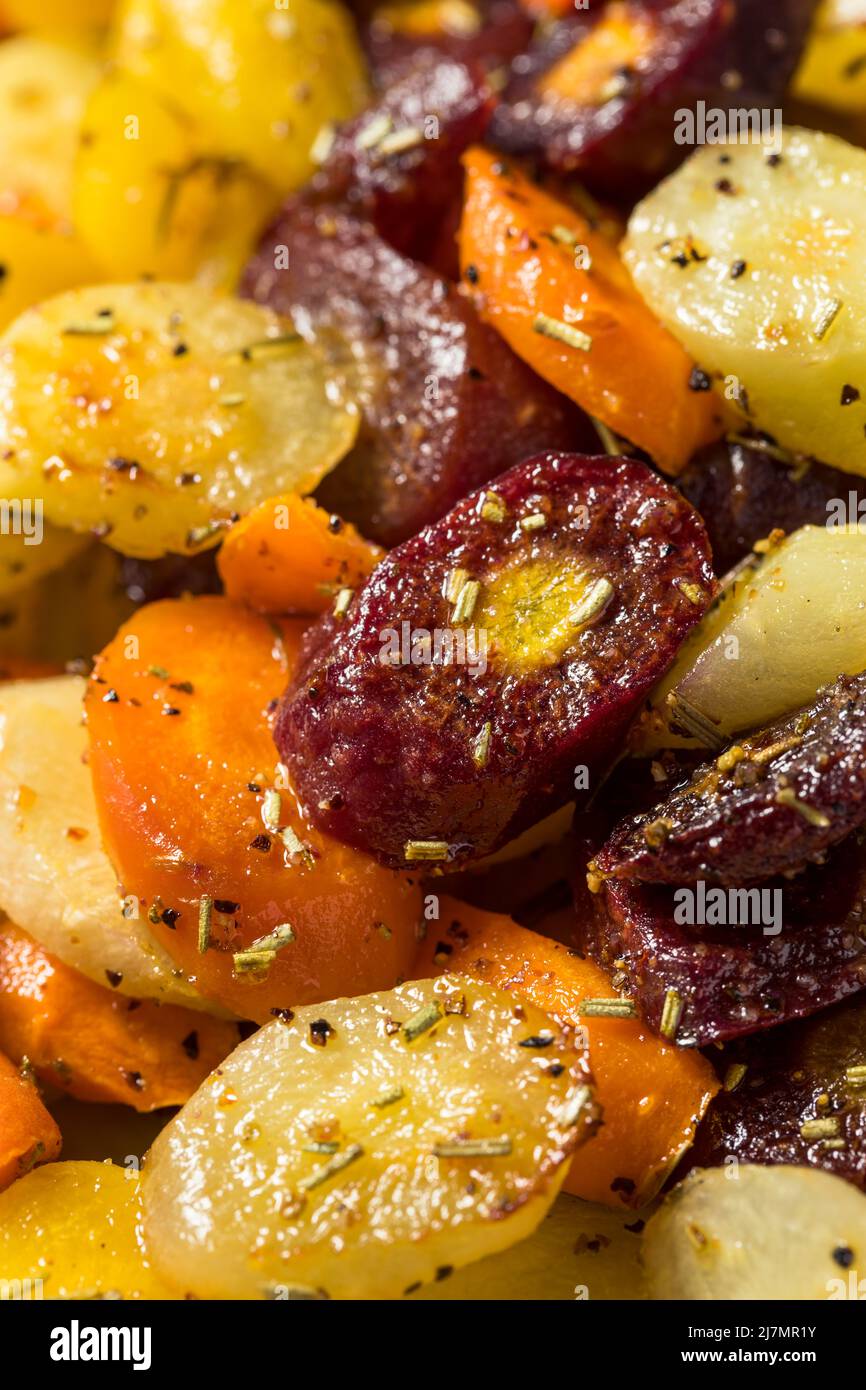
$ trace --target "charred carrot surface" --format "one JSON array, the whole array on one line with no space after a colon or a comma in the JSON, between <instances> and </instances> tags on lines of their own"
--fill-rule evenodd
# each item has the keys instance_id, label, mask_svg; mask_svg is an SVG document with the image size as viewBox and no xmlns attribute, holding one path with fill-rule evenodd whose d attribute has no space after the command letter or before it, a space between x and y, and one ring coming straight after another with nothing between
<instances>
[{"instance_id":1,"label":"charred carrot surface","mask_svg":"<svg viewBox=\"0 0 866 1390\"><path fill-rule=\"evenodd\" d=\"M61 1148L61 1135L57 1125L43 1104L34 1083L5 1055L0 1052L0 1190L5 1189L16 1179L37 1165L57 1158Z\"/></svg>"},{"instance_id":2,"label":"charred carrot surface","mask_svg":"<svg viewBox=\"0 0 866 1390\"><path fill-rule=\"evenodd\" d=\"M106 847L127 893L137 896L157 938L202 991L244 1017L265 1021L273 1010L392 987L412 963L421 892L413 877L393 873L305 824L284 768L277 764L271 729L273 709L294 663L304 627L297 619L277 628L229 599L203 597L152 604L135 614L98 658L86 699L94 787Z\"/></svg>"},{"instance_id":3,"label":"charred carrot surface","mask_svg":"<svg viewBox=\"0 0 866 1390\"><path fill-rule=\"evenodd\" d=\"M431 924L413 969L417 977L446 971L466 974L518 993L559 1021L587 1029L591 1067L604 1120L598 1135L575 1156L564 1184L565 1190L581 1198L611 1206L639 1205L651 1199L693 1138L696 1126L719 1086L710 1065L700 1054L671 1047L648 1031L636 1017L626 1016L606 973L562 944L518 926L511 918L441 897L439 922Z\"/></svg>"},{"instance_id":4,"label":"charred carrot surface","mask_svg":"<svg viewBox=\"0 0 866 1390\"><path fill-rule=\"evenodd\" d=\"M319 507L312 499L289 494L267 500L242 518L229 532L218 556L218 567L228 596L263 613L317 615L338 601L342 590L353 590L368 577L385 552L364 539L351 524Z\"/></svg>"},{"instance_id":5,"label":"charred carrot surface","mask_svg":"<svg viewBox=\"0 0 866 1390\"><path fill-rule=\"evenodd\" d=\"M462 276L482 316L500 332L515 352L541 376L617 434L646 450L664 471L676 475L700 446L720 436L723 426L722 409L706 378L641 300L615 250L575 209L537 188L514 167L477 146L464 157L467 179L459 241Z\"/></svg>"},{"instance_id":6,"label":"charred carrot surface","mask_svg":"<svg viewBox=\"0 0 866 1390\"><path fill-rule=\"evenodd\" d=\"M143 1112L184 1103L206 1077L241 1041L237 1025L185 1008L115 994L109 985L103 988L49 954L26 933L6 921L0 929L0 1047L17 1063L26 1057L38 1077L83 1101L123 1103Z\"/></svg>"}]
</instances>

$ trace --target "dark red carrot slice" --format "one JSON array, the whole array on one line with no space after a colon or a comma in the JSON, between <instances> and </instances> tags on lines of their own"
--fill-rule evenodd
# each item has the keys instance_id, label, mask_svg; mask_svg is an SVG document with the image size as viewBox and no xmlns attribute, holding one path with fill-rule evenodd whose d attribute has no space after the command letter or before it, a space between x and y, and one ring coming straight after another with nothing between
<instances>
[{"instance_id":1,"label":"dark red carrot slice","mask_svg":"<svg viewBox=\"0 0 866 1390\"><path fill-rule=\"evenodd\" d=\"M366 848L388 864L470 860L483 856L577 794L585 798L619 751L626 726L714 595L708 550L700 519L674 490L639 461L548 453L518 466L458 504L448 516L390 553L346 608L315 628L277 719L276 740L312 817L338 839Z\"/></svg>"},{"instance_id":2,"label":"dark red carrot slice","mask_svg":"<svg viewBox=\"0 0 866 1390\"><path fill-rule=\"evenodd\" d=\"M269 233L246 275L245 292L293 317L299 331L327 352L336 373L344 375L346 395L357 401L363 418L358 443L317 494L324 506L356 525L363 535L389 547L439 518L463 496L509 466L544 448L578 447L590 434L585 417L514 355L495 330L481 323L472 305L454 287L418 263L402 257L367 224L338 209L294 203Z\"/></svg>"},{"instance_id":3,"label":"dark red carrot slice","mask_svg":"<svg viewBox=\"0 0 866 1390\"><path fill-rule=\"evenodd\" d=\"M676 888L609 879L593 897L594 915L581 915L582 945L601 964L612 972L617 986L633 997L650 1028L680 1044L703 1046L756 1032L812 1013L866 987L866 935L862 923L866 878L866 855L852 835L832 852L825 867L811 867L791 883L781 878L751 889L726 889L701 882Z\"/></svg>"},{"instance_id":4,"label":"dark red carrot slice","mask_svg":"<svg viewBox=\"0 0 866 1390\"><path fill-rule=\"evenodd\" d=\"M652 883L683 884L699 878L715 884L737 886L797 872L810 863L821 862L827 851L866 821L866 673L853 677L843 677L820 693L812 705L733 745L648 811L620 822L595 859L593 869L600 875Z\"/></svg>"}]
</instances>

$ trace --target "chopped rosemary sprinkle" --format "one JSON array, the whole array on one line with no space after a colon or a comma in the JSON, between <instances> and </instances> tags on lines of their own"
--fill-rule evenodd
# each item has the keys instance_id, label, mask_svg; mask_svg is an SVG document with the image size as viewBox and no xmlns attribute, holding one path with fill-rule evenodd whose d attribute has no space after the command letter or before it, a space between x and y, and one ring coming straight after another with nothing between
<instances>
[{"instance_id":1,"label":"chopped rosemary sprinkle","mask_svg":"<svg viewBox=\"0 0 866 1390\"><path fill-rule=\"evenodd\" d=\"M151 676L159 678L159 679L168 680L170 673L166 668L156 665L151 665L146 670L145 674Z\"/></svg>"},{"instance_id":2,"label":"chopped rosemary sprinkle","mask_svg":"<svg viewBox=\"0 0 866 1390\"><path fill-rule=\"evenodd\" d=\"M547 518L543 512L535 512L526 516L521 519L519 524L524 531L531 531L544 528L546 524Z\"/></svg>"},{"instance_id":3,"label":"chopped rosemary sprinkle","mask_svg":"<svg viewBox=\"0 0 866 1390\"><path fill-rule=\"evenodd\" d=\"M669 710L669 723L679 726L705 747L717 751L724 748L726 740L712 721L694 705L676 692L671 692L665 700Z\"/></svg>"},{"instance_id":4,"label":"chopped rosemary sprinkle","mask_svg":"<svg viewBox=\"0 0 866 1390\"><path fill-rule=\"evenodd\" d=\"M278 833L286 851L290 857L300 856L308 866L312 866L314 862L314 857L309 847L302 842L292 827L288 826Z\"/></svg>"},{"instance_id":5,"label":"chopped rosemary sprinkle","mask_svg":"<svg viewBox=\"0 0 866 1390\"><path fill-rule=\"evenodd\" d=\"M740 1085L746 1074L747 1070L747 1066L740 1063L733 1063L727 1068L723 1082L723 1087L726 1092L733 1092Z\"/></svg>"},{"instance_id":6,"label":"chopped rosemary sprinkle","mask_svg":"<svg viewBox=\"0 0 866 1390\"><path fill-rule=\"evenodd\" d=\"M440 840L410 840L405 843L404 850L404 858L408 861L440 861L448 858L450 846L447 842Z\"/></svg>"},{"instance_id":7,"label":"chopped rosemary sprinkle","mask_svg":"<svg viewBox=\"0 0 866 1390\"><path fill-rule=\"evenodd\" d=\"M337 595L333 607L333 613L336 618L341 619L346 615L354 593L353 588L341 588Z\"/></svg>"},{"instance_id":8,"label":"chopped rosemary sprinkle","mask_svg":"<svg viewBox=\"0 0 866 1390\"><path fill-rule=\"evenodd\" d=\"M507 511L505 504L500 496L494 492L486 492L483 497L479 513L484 519L500 525L506 519Z\"/></svg>"},{"instance_id":9,"label":"chopped rosemary sprinkle","mask_svg":"<svg viewBox=\"0 0 866 1390\"><path fill-rule=\"evenodd\" d=\"M827 828L831 825L831 821L826 815L798 799L793 789L789 787L779 789L776 793L775 800L777 804L787 807L797 812L807 823L817 828Z\"/></svg>"},{"instance_id":10,"label":"chopped rosemary sprinkle","mask_svg":"<svg viewBox=\"0 0 866 1390\"><path fill-rule=\"evenodd\" d=\"M372 1099L372 1104L376 1107L382 1109L396 1103L403 1098L405 1093L402 1087L398 1086L393 1086Z\"/></svg>"},{"instance_id":11,"label":"chopped rosemary sprinkle","mask_svg":"<svg viewBox=\"0 0 866 1390\"><path fill-rule=\"evenodd\" d=\"M211 940L211 926L213 907L213 898L208 896L201 896L199 903L198 942L198 952L203 955L209 948Z\"/></svg>"},{"instance_id":12,"label":"chopped rosemary sprinkle","mask_svg":"<svg viewBox=\"0 0 866 1390\"><path fill-rule=\"evenodd\" d=\"M438 1158L460 1157L487 1157L506 1156L511 1154L513 1146L510 1137L504 1135L487 1138L457 1140L435 1143L432 1152Z\"/></svg>"},{"instance_id":13,"label":"chopped rosemary sprinkle","mask_svg":"<svg viewBox=\"0 0 866 1390\"><path fill-rule=\"evenodd\" d=\"M271 950L261 950L257 951L249 949L233 954L233 967L235 974L266 974L273 963L276 953Z\"/></svg>"},{"instance_id":14,"label":"chopped rosemary sprinkle","mask_svg":"<svg viewBox=\"0 0 866 1390\"><path fill-rule=\"evenodd\" d=\"M577 234L568 228L560 224L556 224L551 228L550 235L551 239L560 244L568 247L573 248L580 244Z\"/></svg>"},{"instance_id":15,"label":"chopped rosemary sprinkle","mask_svg":"<svg viewBox=\"0 0 866 1390\"><path fill-rule=\"evenodd\" d=\"M477 767L482 768L486 765L489 753L489 747L492 730L492 723L488 720L483 726L473 744L472 755L473 761Z\"/></svg>"},{"instance_id":16,"label":"chopped rosemary sprinkle","mask_svg":"<svg viewBox=\"0 0 866 1390\"><path fill-rule=\"evenodd\" d=\"M414 127L408 127L386 135L379 140L377 147L378 153L386 157L391 155L403 153L420 145L424 140L424 134L422 130Z\"/></svg>"},{"instance_id":17,"label":"chopped rosemary sprinkle","mask_svg":"<svg viewBox=\"0 0 866 1390\"><path fill-rule=\"evenodd\" d=\"M684 1003L678 992L674 988L669 988L665 995L659 1029L661 1035L670 1040L675 1039L683 1013Z\"/></svg>"},{"instance_id":18,"label":"chopped rosemary sprinkle","mask_svg":"<svg viewBox=\"0 0 866 1390\"><path fill-rule=\"evenodd\" d=\"M818 320L813 331L813 337L818 341L823 341L844 305L843 301L834 297L825 303L821 309Z\"/></svg>"},{"instance_id":19,"label":"chopped rosemary sprinkle","mask_svg":"<svg viewBox=\"0 0 866 1390\"><path fill-rule=\"evenodd\" d=\"M593 584L589 590L570 612L570 620L577 627L587 625L603 611L613 596L614 588L606 578L600 578Z\"/></svg>"},{"instance_id":20,"label":"chopped rosemary sprinkle","mask_svg":"<svg viewBox=\"0 0 866 1390\"><path fill-rule=\"evenodd\" d=\"M465 622L471 619L480 591L480 584L477 580L466 579L457 597L451 616L451 623L456 624Z\"/></svg>"},{"instance_id":21,"label":"chopped rosemary sprinkle","mask_svg":"<svg viewBox=\"0 0 866 1390\"><path fill-rule=\"evenodd\" d=\"M579 1086L571 1096L567 1098L561 1109L557 1118L559 1124L566 1128L572 1128L577 1124L585 1108L591 1099L591 1092L589 1086Z\"/></svg>"},{"instance_id":22,"label":"chopped rosemary sprinkle","mask_svg":"<svg viewBox=\"0 0 866 1390\"><path fill-rule=\"evenodd\" d=\"M114 331L116 326L115 316L111 310L106 310L99 313L91 320L83 320L73 322L64 327L62 331L64 335L73 336L100 336Z\"/></svg>"},{"instance_id":23,"label":"chopped rosemary sprinkle","mask_svg":"<svg viewBox=\"0 0 866 1390\"><path fill-rule=\"evenodd\" d=\"M277 952L296 941L295 930L290 922L282 922L264 937L259 937L241 951L235 951L232 957L236 974L251 974L263 969L266 974L277 956Z\"/></svg>"},{"instance_id":24,"label":"chopped rosemary sprinkle","mask_svg":"<svg viewBox=\"0 0 866 1390\"><path fill-rule=\"evenodd\" d=\"M703 589L698 585L692 582L678 578L676 585L688 600L695 606L702 606L706 600L706 595Z\"/></svg>"},{"instance_id":25,"label":"chopped rosemary sprinkle","mask_svg":"<svg viewBox=\"0 0 866 1390\"><path fill-rule=\"evenodd\" d=\"M293 943L296 939L295 931L289 922L285 922L278 925L269 933L255 940L239 954L245 954L249 952L263 952L275 953L287 945Z\"/></svg>"},{"instance_id":26,"label":"chopped rosemary sprinkle","mask_svg":"<svg viewBox=\"0 0 866 1390\"><path fill-rule=\"evenodd\" d=\"M274 834L278 833L280 824L281 812L281 798L279 792L272 788L266 791L263 798L261 813L261 817L266 829Z\"/></svg>"},{"instance_id":27,"label":"chopped rosemary sprinkle","mask_svg":"<svg viewBox=\"0 0 866 1390\"><path fill-rule=\"evenodd\" d=\"M469 577L468 571L461 568L456 568L450 571L445 581L444 594L445 599L452 604L456 602L460 592Z\"/></svg>"},{"instance_id":28,"label":"chopped rosemary sprinkle","mask_svg":"<svg viewBox=\"0 0 866 1390\"><path fill-rule=\"evenodd\" d=\"M537 313L533 322L533 330L541 335L558 341L570 347L588 352L592 346L592 338L577 327L543 313Z\"/></svg>"},{"instance_id":29,"label":"chopped rosemary sprinkle","mask_svg":"<svg viewBox=\"0 0 866 1390\"><path fill-rule=\"evenodd\" d=\"M435 1026L443 1017L443 1011L441 1005L438 1001L433 1001L420 1009L402 1025L402 1032L405 1042L411 1043Z\"/></svg>"},{"instance_id":30,"label":"chopped rosemary sprinkle","mask_svg":"<svg viewBox=\"0 0 866 1390\"><path fill-rule=\"evenodd\" d=\"M309 1191L315 1189L362 1156L364 1152L362 1145L354 1143L341 1153L336 1153L329 1161L300 1180L297 1185L302 1191Z\"/></svg>"},{"instance_id":31,"label":"chopped rosemary sprinkle","mask_svg":"<svg viewBox=\"0 0 866 1390\"><path fill-rule=\"evenodd\" d=\"M383 112L373 118L362 130L358 135L355 142L357 148L364 150L370 149L379 144L382 139L392 131L392 121L390 116Z\"/></svg>"},{"instance_id":32,"label":"chopped rosemary sprinkle","mask_svg":"<svg viewBox=\"0 0 866 1390\"><path fill-rule=\"evenodd\" d=\"M836 1117L826 1117L806 1120L800 1127L800 1135L807 1140L830 1139L839 1137L840 1131L840 1120Z\"/></svg>"},{"instance_id":33,"label":"chopped rosemary sprinkle","mask_svg":"<svg viewBox=\"0 0 866 1390\"><path fill-rule=\"evenodd\" d=\"M310 157L315 164L320 165L326 161L332 150L336 136L336 131L334 125L330 123L326 123L320 128L310 149Z\"/></svg>"},{"instance_id":34,"label":"chopped rosemary sprinkle","mask_svg":"<svg viewBox=\"0 0 866 1390\"><path fill-rule=\"evenodd\" d=\"M866 1066L862 1065L852 1066L847 1068L845 1074L845 1079L848 1084L857 1087L866 1086Z\"/></svg>"},{"instance_id":35,"label":"chopped rosemary sprinkle","mask_svg":"<svg viewBox=\"0 0 866 1390\"><path fill-rule=\"evenodd\" d=\"M579 1007L579 1017L587 1017L633 1018L637 1016L636 1004L632 999L620 997L613 998L597 998L584 1000Z\"/></svg>"},{"instance_id":36,"label":"chopped rosemary sprinkle","mask_svg":"<svg viewBox=\"0 0 866 1390\"><path fill-rule=\"evenodd\" d=\"M266 337L250 342L230 355L240 356L244 361L251 361L256 357L265 356L279 349L295 345L301 341L300 334L292 331Z\"/></svg>"}]
</instances>

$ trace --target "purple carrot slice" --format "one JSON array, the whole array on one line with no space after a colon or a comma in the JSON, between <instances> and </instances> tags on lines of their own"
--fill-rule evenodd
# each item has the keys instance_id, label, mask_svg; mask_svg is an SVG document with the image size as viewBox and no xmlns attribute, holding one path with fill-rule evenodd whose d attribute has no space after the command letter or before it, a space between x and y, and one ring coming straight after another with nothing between
<instances>
[{"instance_id":1,"label":"purple carrot slice","mask_svg":"<svg viewBox=\"0 0 866 1390\"><path fill-rule=\"evenodd\" d=\"M855 833L834 850L823 867L812 866L794 881L776 880L760 888L724 889L699 883L675 888L609 879L592 898L592 914L581 914L578 924L582 948L613 974L615 987L634 997L642 1017L654 1031L687 1046L704 1046L752 1033L814 1012L866 987L866 924L863 917L866 892L866 855ZM727 925L688 925L689 916L711 921L719 915L719 902Z\"/></svg>"},{"instance_id":2,"label":"purple carrot slice","mask_svg":"<svg viewBox=\"0 0 866 1390\"><path fill-rule=\"evenodd\" d=\"M345 205L357 216L370 220L378 233L396 250L426 262L436 244L440 225L452 204L460 198L463 176L459 158L469 145L482 139L495 102L480 67L422 48L396 66L388 86L374 105L338 130L326 159L304 192L305 201Z\"/></svg>"},{"instance_id":3,"label":"purple carrot slice","mask_svg":"<svg viewBox=\"0 0 866 1390\"><path fill-rule=\"evenodd\" d=\"M841 678L818 694L812 705L731 746L712 763L705 764L650 811L621 820L590 866L599 876L679 885L702 878L710 883L735 886L795 873L810 863L821 862L826 852L866 821L866 675Z\"/></svg>"},{"instance_id":4,"label":"purple carrot slice","mask_svg":"<svg viewBox=\"0 0 866 1390\"><path fill-rule=\"evenodd\" d=\"M390 553L340 616L328 615L314 631L278 716L275 740L310 815L323 829L393 865L424 862L428 868L480 858L559 806L593 788L620 750L627 725L715 594L702 521L680 495L640 461L547 453L519 465L458 504L446 517Z\"/></svg>"},{"instance_id":5,"label":"purple carrot slice","mask_svg":"<svg viewBox=\"0 0 866 1390\"><path fill-rule=\"evenodd\" d=\"M839 517L840 502L846 519L858 520L861 502L866 517L866 479L814 462L803 471L777 457L757 440L754 444L722 440L701 451L677 479L677 484L705 519L717 574L725 574L750 552L755 544L776 529L789 533L806 524L824 525Z\"/></svg>"},{"instance_id":6,"label":"purple carrot slice","mask_svg":"<svg viewBox=\"0 0 866 1390\"><path fill-rule=\"evenodd\" d=\"M718 1166L733 1156L746 1163L809 1165L834 1173L866 1191L866 995L860 994L815 1016L728 1046L715 1062L724 1084L699 1128L687 1166Z\"/></svg>"},{"instance_id":7,"label":"purple carrot slice","mask_svg":"<svg viewBox=\"0 0 866 1390\"><path fill-rule=\"evenodd\" d=\"M695 143L737 137L729 111L766 113L764 120L778 108L805 42L817 0L736 0L625 0L618 5L595 6L541 29L527 55L517 59L492 124L491 141L506 152L541 157L554 169L575 172L601 192L633 199L641 189L651 187L686 156ZM615 8L615 23L630 25L635 49L615 71L606 75L600 65L597 92L579 91L576 101L545 87L552 69L571 50L593 42L593 31L607 22ZM699 109L707 115L707 130L681 125L683 114L695 116ZM721 136L708 128L720 111L724 122Z\"/></svg>"},{"instance_id":8,"label":"purple carrot slice","mask_svg":"<svg viewBox=\"0 0 866 1390\"><path fill-rule=\"evenodd\" d=\"M338 209L313 207L302 201L291 205L268 235L246 274L245 293L293 318L299 331L328 355L336 373L344 375L346 396L357 402L363 420L358 444L318 490L321 503L355 524L368 537L390 547L444 515L454 503L488 479L540 449L577 447L592 429L573 405L541 380L510 350L495 330L480 322L472 305L453 286L418 263L401 256L367 224Z\"/></svg>"}]
</instances>

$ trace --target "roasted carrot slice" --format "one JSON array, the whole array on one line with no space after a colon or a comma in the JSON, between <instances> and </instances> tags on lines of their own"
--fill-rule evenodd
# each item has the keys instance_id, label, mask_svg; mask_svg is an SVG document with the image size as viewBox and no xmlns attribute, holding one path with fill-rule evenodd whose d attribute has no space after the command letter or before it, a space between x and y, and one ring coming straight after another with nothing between
<instances>
[{"instance_id":1,"label":"roasted carrot slice","mask_svg":"<svg viewBox=\"0 0 866 1390\"><path fill-rule=\"evenodd\" d=\"M580 105L600 105L610 98L609 86L617 75L632 70L651 55L657 40L659 25L650 12L631 10L628 5L613 0L599 20L539 81L538 90L545 96L561 97ZM549 8L552 0L542 0Z\"/></svg>"},{"instance_id":2,"label":"roasted carrot slice","mask_svg":"<svg viewBox=\"0 0 866 1390\"><path fill-rule=\"evenodd\" d=\"M636 1017L609 1017L591 1010L605 1009L617 995L609 979L599 968L562 944L520 927L511 919L442 896L438 923L431 923L413 970L418 978L445 970L469 975L521 995L559 1021L586 1029L597 1096L603 1110L603 1124L595 1139L575 1156L563 1187L578 1197L611 1206L639 1206L650 1200L693 1139L697 1124L719 1086L711 1067L699 1053L671 1047L648 1031Z\"/></svg>"},{"instance_id":3,"label":"roasted carrot slice","mask_svg":"<svg viewBox=\"0 0 866 1390\"><path fill-rule=\"evenodd\" d=\"M414 953L421 892L413 877L390 871L306 825L272 741L272 714L293 665L304 628L299 620L288 620L280 628L223 597L202 597L155 603L136 612L98 659L85 701L91 742L90 760L104 843L127 893L139 897L156 936L203 993L248 1018L265 1021L272 1010L388 988L406 974Z\"/></svg>"},{"instance_id":4,"label":"roasted carrot slice","mask_svg":"<svg viewBox=\"0 0 866 1390\"><path fill-rule=\"evenodd\" d=\"M699 371L675 339L655 319L635 289L614 247L576 210L539 189L514 168L484 149L473 147L464 158L467 174L465 200L459 239L462 276L480 312L536 372L613 431L646 451L664 471L676 475L700 446L720 436L723 426L723 407L710 389L709 377Z\"/></svg>"},{"instance_id":5,"label":"roasted carrot slice","mask_svg":"<svg viewBox=\"0 0 866 1390\"><path fill-rule=\"evenodd\" d=\"M35 1086L6 1055L0 1053L0 1190L5 1189L16 1179L38 1164L56 1159L61 1147L61 1136L57 1125L43 1104Z\"/></svg>"},{"instance_id":6,"label":"roasted carrot slice","mask_svg":"<svg viewBox=\"0 0 866 1390\"><path fill-rule=\"evenodd\" d=\"M183 1104L205 1078L240 1042L238 1025L193 1010L149 1000L138 1001L98 985L46 952L34 939L7 921L0 928L0 1048L18 1063L26 1057L38 1077L84 1101L124 1103L141 1112Z\"/></svg>"},{"instance_id":7,"label":"roasted carrot slice","mask_svg":"<svg viewBox=\"0 0 866 1390\"><path fill-rule=\"evenodd\" d=\"M362 537L355 527L317 505L313 500L292 493L270 499L256 507L230 529L219 554L218 567L228 596L264 613L314 615L326 610L344 589L353 589L367 578L385 552Z\"/></svg>"}]
</instances>

